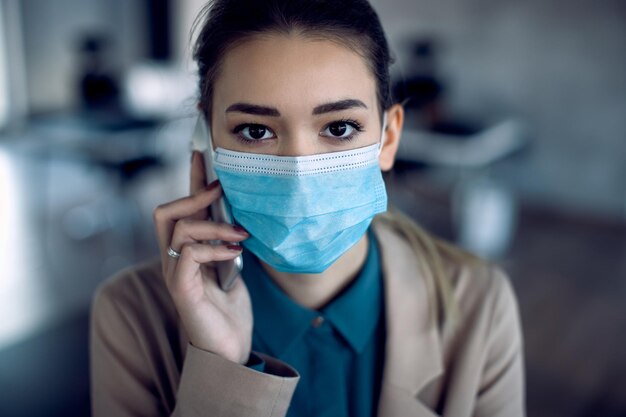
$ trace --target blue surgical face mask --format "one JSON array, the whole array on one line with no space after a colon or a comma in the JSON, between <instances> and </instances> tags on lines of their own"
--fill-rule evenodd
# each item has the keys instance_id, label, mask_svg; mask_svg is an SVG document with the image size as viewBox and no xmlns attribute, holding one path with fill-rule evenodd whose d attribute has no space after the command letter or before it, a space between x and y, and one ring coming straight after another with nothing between
<instances>
[{"instance_id":1,"label":"blue surgical face mask","mask_svg":"<svg viewBox=\"0 0 626 417\"><path fill-rule=\"evenodd\" d=\"M351 150L304 156L280 156L233 151L220 148L215 149L215 169L235 221L247 230L252 236L242 242L245 248L278 271L294 273L319 273L324 271L363 236L375 215L387 210L387 195L378 161L383 139L381 134L380 142L372 145ZM383 123L383 136L385 131L386 113Z\"/></svg>"}]
</instances>

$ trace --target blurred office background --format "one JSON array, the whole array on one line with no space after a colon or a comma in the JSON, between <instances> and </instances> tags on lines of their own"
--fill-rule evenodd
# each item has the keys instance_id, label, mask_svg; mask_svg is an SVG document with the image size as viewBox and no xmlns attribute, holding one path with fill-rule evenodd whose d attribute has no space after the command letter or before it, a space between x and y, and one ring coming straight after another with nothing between
<instances>
[{"instance_id":1,"label":"blurred office background","mask_svg":"<svg viewBox=\"0 0 626 417\"><path fill-rule=\"evenodd\" d=\"M504 0L374 0L398 62L393 67L394 93L407 104L407 121L398 163L388 179L389 200L434 232L499 263L510 273L519 300L525 339L528 414L532 416L626 416L626 193L626 3L620 0ZM89 416L88 356L87 343L89 306L95 287L118 269L158 255L150 216L155 205L186 195L190 137L194 119L195 78L189 50L189 28L203 0L0 0L0 327L0 416Z\"/></svg>"}]
</instances>

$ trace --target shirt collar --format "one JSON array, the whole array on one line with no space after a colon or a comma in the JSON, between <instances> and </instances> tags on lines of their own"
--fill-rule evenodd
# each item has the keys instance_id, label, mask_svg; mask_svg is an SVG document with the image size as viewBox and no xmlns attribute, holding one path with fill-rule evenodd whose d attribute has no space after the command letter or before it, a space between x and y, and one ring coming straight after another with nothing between
<instances>
[{"instance_id":1,"label":"shirt collar","mask_svg":"<svg viewBox=\"0 0 626 417\"><path fill-rule=\"evenodd\" d=\"M276 357L280 357L289 350L291 346L301 339L310 328L314 319L321 315L330 322L355 351L360 353L366 346L378 322L381 310L382 290L378 245L374 233L368 228L369 243L366 260L358 276L333 300L318 312L300 305L287 296L272 280L254 255L244 248L242 277L248 287L251 299L254 318L254 331ZM279 318L281 325L276 325Z\"/></svg>"},{"instance_id":2,"label":"shirt collar","mask_svg":"<svg viewBox=\"0 0 626 417\"><path fill-rule=\"evenodd\" d=\"M357 278L330 303L321 310L322 314L331 322L349 343L356 352L360 353L364 349L371 337L379 320L381 309L382 295L381 270L379 260L378 244L375 236L370 227L368 230L369 242L366 260Z\"/></svg>"}]
</instances>

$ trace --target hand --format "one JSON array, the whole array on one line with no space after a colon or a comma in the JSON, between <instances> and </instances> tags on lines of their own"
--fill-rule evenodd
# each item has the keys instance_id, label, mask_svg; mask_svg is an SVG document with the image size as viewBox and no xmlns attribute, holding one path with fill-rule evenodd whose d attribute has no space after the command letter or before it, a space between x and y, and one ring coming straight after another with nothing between
<instances>
[{"instance_id":1,"label":"hand","mask_svg":"<svg viewBox=\"0 0 626 417\"><path fill-rule=\"evenodd\" d=\"M241 253L241 247L234 245L213 245L202 242L213 240L222 240L228 242L240 242L250 236L244 230L225 223L216 223L208 220L208 207L220 197L222 191L218 180L206 187L205 170L202 155L198 152L193 153L191 171L191 195L159 206L154 210L154 218L161 254L163 275L191 344L198 348L214 353L234 362L244 364L248 361L251 349L253 319L249 294L244 282L239 275L229 292L225 292L220 288L213 265L214 261L233 259ZM169 247L182 254L178 259L170 257L167 253Z\"/></svg>"}]
</instances>

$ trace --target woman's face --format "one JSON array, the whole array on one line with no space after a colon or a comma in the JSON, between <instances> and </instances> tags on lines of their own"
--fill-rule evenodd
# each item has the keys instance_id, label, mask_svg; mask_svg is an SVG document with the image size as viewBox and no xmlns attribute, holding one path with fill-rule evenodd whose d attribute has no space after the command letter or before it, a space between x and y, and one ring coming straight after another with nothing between
<instances>
[{"instance_id":1,"label":"woman's face","mask_svg":"<svg viewBox=\"0 0 626 417\"><path fill-rule=\"evenodd\" d=\"M310 39L296 35L271 34L256 37L229 50L224 57L221 71L214 84L213 106L211 125L215 146L231 150L288 156L309 155L357 148L377 143L381 135L381 127L377 104L376 81L361 56L349 49L329 40Z\"/></svg>"}]
</instances>

